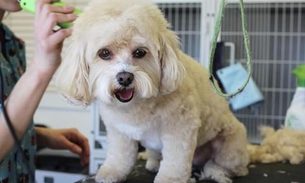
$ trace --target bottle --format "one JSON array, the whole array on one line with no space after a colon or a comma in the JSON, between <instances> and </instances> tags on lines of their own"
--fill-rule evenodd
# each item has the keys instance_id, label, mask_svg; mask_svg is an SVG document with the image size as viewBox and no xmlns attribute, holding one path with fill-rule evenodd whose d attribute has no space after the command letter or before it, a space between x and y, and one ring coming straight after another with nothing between
<instances>
[{"instance_id":1,"label":"bottle","mask_svg":"<svg viewBox=\"0 0 305 183\"><path fill-rule=\"evenodd\" d=\"M300 65L300 66L293 70L292 73L297 76L297 88L290 106L287 111L285 121L285 126L289 127L293 129L300 129L304 130L305 128L305 65Z\"/></svg>"}]
</instances>

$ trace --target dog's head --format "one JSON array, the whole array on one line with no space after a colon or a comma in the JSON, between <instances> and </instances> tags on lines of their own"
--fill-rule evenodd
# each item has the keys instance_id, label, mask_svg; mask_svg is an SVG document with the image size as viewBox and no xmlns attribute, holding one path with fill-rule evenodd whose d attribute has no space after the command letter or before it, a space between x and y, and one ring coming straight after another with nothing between
<instances>
[{"instance_id":1,"label":"dog's head","mask_svg":"<svg viewBox=\"0 0 305 183\"><path fill-rule=\"evenodd\" d=\"M93 0L86 9L74 23L73 32L71 39L73 41L67 50L66 55L60 68L57 77L57 83L60 91L68 98L72 101L87 105L96 97L103 102L108 103L119 102L125 103L139 99L145 99L162 95L172 92L180 85L185 75L185 69L182 63L179 59L179 42L177 37L174 32L169 29L169 25L161 12L157 7L147 0Z\"/></svg>"}]
</instances>

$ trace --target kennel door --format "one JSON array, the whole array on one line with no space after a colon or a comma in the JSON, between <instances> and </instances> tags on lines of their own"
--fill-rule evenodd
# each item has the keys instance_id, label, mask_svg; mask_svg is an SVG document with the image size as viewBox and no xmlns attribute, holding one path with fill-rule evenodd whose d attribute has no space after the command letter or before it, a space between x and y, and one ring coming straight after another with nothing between
<instances>
[{"instance_id":1,"label":"kennel door","mask_svg":"<svg viewBox=\"0 0 305 183\"><path fill-rule=\"evenodd\" d=\"M248 108L235 112L236 117L246 125L248 132L248 137L251 142L260 142L261 138L258 132L259 125L268 125L277 129L283 125L287 110L290 104L296 88L296 77L291 74L291 70L300 65L305 63L305 21L305 0L244 0L245 4L245 8L251 47L253 63L253 72L252 76L261 90L265 99L263 105L255 109ZM225 42L232 42L235 46L235 61L245 63L246 59L243 36L241 28L239 2L238 0L229 0L225 10L221 33L221 40ZM229 58L229 53L225 53L225 58ZM226 63L229 64L229 59Z\"/></svg>"},{"instance_id":2,"label":"kennel door","mask_svg":"<svg viewBox=\"0 0 305 183\"><path fill-rule=\"evenodd\" d=\"M155 0L151 0L157 4L171 25L172 30L176 32L179 37L181 41L181 49L186 53L192 57L206 67L208 67L209 54L210 50L210 45L213 34L214 25L216 12L217 12L219 0Z\"/></svg>"}]
</instances>

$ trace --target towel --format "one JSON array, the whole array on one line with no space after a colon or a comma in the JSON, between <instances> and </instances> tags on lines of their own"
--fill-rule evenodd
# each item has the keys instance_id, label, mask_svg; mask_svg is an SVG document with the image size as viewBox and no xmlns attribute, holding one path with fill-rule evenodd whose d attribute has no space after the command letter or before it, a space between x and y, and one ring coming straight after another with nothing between
<instances>
[{"instance_id":1,"label":"towel","mask_svg":"<svg viewBox=\"0 0 305 183\"><path fill-rule=\"evenodd\" d=\"M247 77L247 70L243 67L241 63L237 62L237 63L231 65L220 69L216 71L216 73L226 93L232 93L236 91L243 86L244 83ZM233 110L236 111L245 108L249 106L257 106L257 104L262 102L264 99L262 93L255 82L254 81L252 77L251 77L248 84L242 92L229 100L229 102Z\"/></svg>"}]
</instances>

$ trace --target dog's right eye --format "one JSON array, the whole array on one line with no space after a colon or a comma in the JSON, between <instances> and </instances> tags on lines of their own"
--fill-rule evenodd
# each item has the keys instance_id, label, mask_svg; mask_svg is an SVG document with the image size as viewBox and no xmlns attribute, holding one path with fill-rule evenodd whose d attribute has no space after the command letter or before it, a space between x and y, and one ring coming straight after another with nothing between
<instances>
[{"instance_id":1,"label":"dog's right eye","mask_svg":"<svg viewBox=\"0 0 305 183\"><path fill-rule=\"evenodd\" d=\"M99 51L98 54L99 57L104 60L110 60L112 55L112 53L107 49L103 49Z\"/></svg>"}]
</instances>

